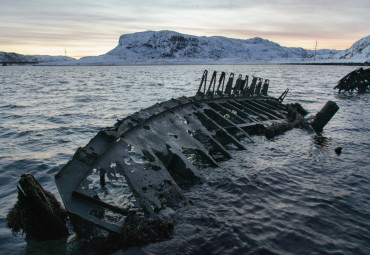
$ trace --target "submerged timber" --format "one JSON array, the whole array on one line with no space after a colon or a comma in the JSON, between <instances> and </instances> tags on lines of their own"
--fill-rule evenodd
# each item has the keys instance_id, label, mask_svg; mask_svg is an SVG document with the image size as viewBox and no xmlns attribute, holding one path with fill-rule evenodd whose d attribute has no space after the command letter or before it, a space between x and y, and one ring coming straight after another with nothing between
<instances>
[{"instance_id":1,"label":"submerged timber","mask_svg":"<svg viewBox=\"0 0 370 255\"><path fill-rule=\"evenodd\" d=\"M55 176L56 184L72 222L82 221L114 234L122 235L122 231L130 222L131 215L141 215L152 219L161 218L165 215L189 204L183 191L196 184L207 183L201 172L203 167L219 167L219 163L232 158L233 151L245 149L245 142L253 143L252 135L261 134L271 137L291 128L305 126L303 109L293 105L286 105L281 103L288 92L288 89L278 98L268 97L269 81L254 76L249 84L249 77L240 75L235 80L232 72L226 81L226 74L222 72L217 82L217 75L215 71L207 84L208 71L204 71L203 76L196 95L192 97L183 97L156 104L120 120L112 127L108 127L100 131L86 146L79 148L73 157ZM164 225L165 237L172 227L164 222L150 225ZM322 129L325 120L318 124L318 129Z\"/></svg>"},{"instance_id":2,"label":"submerged timber","mask_svg":"<svg viewBox=\"0 0 370 255\"><path fill-rule=\"evenodd\" d=\"M338 89L338 92L344 91L348 91L353 92L354 90L359 92L360 93L365 93L366 91L370 89L370 68L368 69L359 68L351 72L338 81L338 84L332 89Z\"/></svg>"}]
</instances>

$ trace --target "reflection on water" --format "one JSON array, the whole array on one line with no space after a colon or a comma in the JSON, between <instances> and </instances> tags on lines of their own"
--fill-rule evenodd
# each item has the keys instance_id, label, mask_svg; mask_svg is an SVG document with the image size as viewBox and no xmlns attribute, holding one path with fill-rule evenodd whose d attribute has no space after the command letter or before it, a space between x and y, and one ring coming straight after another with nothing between
<instances>
[{"instance_id":1,"label":"reflection on water","mask_svg":"<svg viewBox=\"0 0 370 255\"><path fill-rule=\"evenodd\" d=\"M332 66L245 65L201 66L136 66L108 67L40 67L24 66L0 67L0 197L0 248L4 254L72 254L81 251L84 242L79 237L40 243L29 242L28 246L22 237L13 237L5 225L5 216L17 199L16 185L21 173L31 172L47 190L57 193L53 177L70 158L78 147L86 144L101 128L112 125L119 119L157 102L186 95L195 95L204 69L247 74L270 79L270 95L278 97L287 88L291 89L285 101L289 103L300 102L312 115L320 110L327 100L334 100L341 108L325 128L321 136L301 130L292 130L272 140L261 137L253 137L255 144L245 143L246 151L235 151L231 160L221 163L221 168L205 168L201 171L209 183L192 187L184 194L193 204L176 212L174 236L169 240L139 248L135 247L123 253L182 254L370 254L370 178L368 153L370 146L369 93L337 95L333 88L338 80L357 67ZM116 203L121 198L119 194L102 191L96 191L109 202ZM108 181L113 185L126 185L117 183L113 173ZM333 150L339 146L343 148L342 154L338 155ZM131 160L140 160L133 151Z\"/></svg>"}]
</instances>

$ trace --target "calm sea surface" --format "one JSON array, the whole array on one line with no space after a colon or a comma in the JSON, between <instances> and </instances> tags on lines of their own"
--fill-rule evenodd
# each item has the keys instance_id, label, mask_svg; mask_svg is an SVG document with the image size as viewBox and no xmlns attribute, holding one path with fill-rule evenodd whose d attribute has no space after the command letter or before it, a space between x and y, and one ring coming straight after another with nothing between
<instances>
[{"instance_id":1,"label":"calm sea surface","mask_svg":"<svg viewBox=\"0 0 370 255\"><path fill-rule=\"evenodd\" d=\"M57 193L53 177L71 157L79 146L84 146L102 127L114 125L116 120L155 103L177 97L195 94L204 69L248 74L270 79L270 95L278 96L287 88L291 89L284 102L289 103L299 102L312 114L317 113L328 100L334 100L341 108L320 136L303 130L295 129L270 141L254 135L255 144L245 143L247 151L233 152L233 159L223 163L221 168L203 169L202 173L210 183L195 186L185 194L194 204L176 211L174 233L171 240L118 252L126 254L337 254L370 254L370 93L339 95L332 89L338 80L357 67L331 66L244 65L190 66L131 66L109 67L46 67L18 66L0 67L0 254L78 254L81 250L81 241L78 237L42 243L26 242L22 236L14 237L6 227L5 216L17 200L16 184L22 173L32 173L47 190ZM342 155L337 156L333 150L339 146L343 147Z\"/></svg>"}]
</instances>

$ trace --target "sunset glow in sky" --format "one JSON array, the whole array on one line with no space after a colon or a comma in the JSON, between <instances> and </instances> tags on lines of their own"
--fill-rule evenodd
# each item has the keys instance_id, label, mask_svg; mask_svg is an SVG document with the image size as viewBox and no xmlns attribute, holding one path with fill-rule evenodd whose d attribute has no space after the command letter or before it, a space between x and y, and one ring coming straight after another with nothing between
<instances>
[{"instance_id":1,"label":"sunset glow in sky","mask_svg":"<svg viewBox=\"0 0 370 255\"><path fill-rule=\"evenodd\" d=\"M259 37L273 41L283 46L300 47L307 49L313 49L317 39L319 49L347 49L356 41L370 34L370 0L330 0L326 1L310 0L254 0L215 0L211 1L197 0L178 1L162 0L154 1L134 0L66 0L62 1L44 0L0 0L0 51L34 55L65 55L79 58L84 56L101 55L114 48L118 43L119 36L123 34L149 30L172 30L182 33L200 36L211 36L215 35L243 39Z\"/></svg>"}]
</instances>

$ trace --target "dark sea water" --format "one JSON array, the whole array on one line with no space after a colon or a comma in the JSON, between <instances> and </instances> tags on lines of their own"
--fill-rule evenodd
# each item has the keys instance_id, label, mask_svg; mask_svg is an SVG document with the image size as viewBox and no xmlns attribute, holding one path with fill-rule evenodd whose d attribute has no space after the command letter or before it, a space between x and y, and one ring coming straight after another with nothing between
<instances>
[{"instance_id":1,"label":"dark sea water","mask_svg":"<svg viewBox=\"0 0 370 255\"><path fill-rule=\"evenodd\" d=\"M185 195L194 204L176 211L174 233L171 239L143 247L135 247L117 253L131 254L370 254L370 93L339 95L332 89L338 80L357 67L332 66L246 65L189 66L131 66L109 67L46 67L18 66L0 67L0 254L81 254L81 240L77 237L41 243L26 242L22 236L14 237L6 227L5 216L17 200L16 184L22 173L32 173L47 190L57 193L53 177L71 157L79 146L84 146L102 127L114 125L116 120L155 103L177 97L195 94L204 69L248 74L270 79L270 95L278 96L287 88L291 89L285 101L289 103L300 102L312 115L320 110L328 100L334 100L341 108L325 129L321 136L299 129L292 130L271 140L254 135L254 144L244 143L248 150L233 152L233 160L221 163L222 168L203 169L202 173L209 183L192 187ZM341 155L336 155L334 149L339 146L344 148Z\"/></svg>"}]
</instances>

